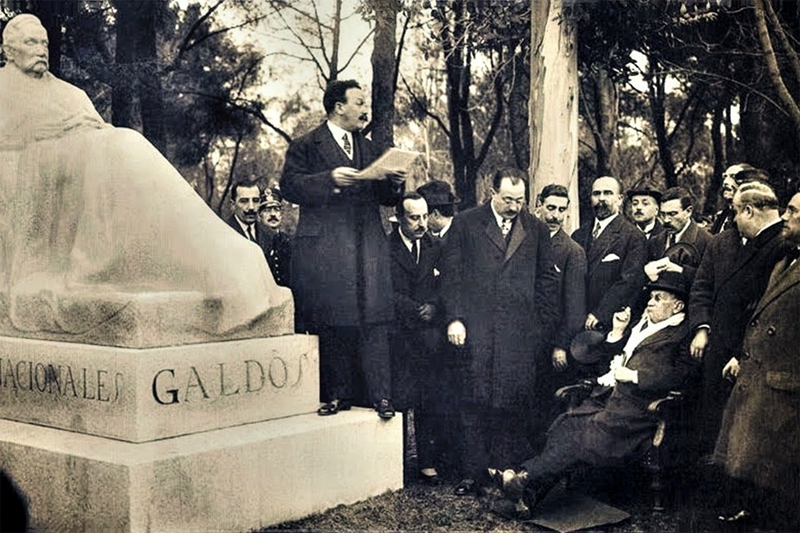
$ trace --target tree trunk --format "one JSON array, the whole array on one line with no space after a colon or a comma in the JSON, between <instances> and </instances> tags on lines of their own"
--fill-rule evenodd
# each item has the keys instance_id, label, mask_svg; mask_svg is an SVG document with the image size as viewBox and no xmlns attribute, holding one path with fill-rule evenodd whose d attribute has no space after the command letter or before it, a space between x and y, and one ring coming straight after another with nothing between
<instances>
[{"instance_id":1,"label":"tree trunk","mask_svg":"<svg viewBox=\"0 0 800 533\"><path fill-rule=\"evenodd\" d=\"M579 225L578 176L577 170L578 152L578 87L576 34L574 25L562 16L563 0L543 0L532 3L531 26L531 78L529 105L531 161L529 170L532 180L530 209L535 205L535 197L544 186L550 183L558 183L568 187L571 200L568 216L565 222L565 231L570 232Z\"/></svg>"},{"instance_id":2,"label":"tree trunk","mask_svg":"<svg viewBox=\"0 0 800 533\"><path fill-rule=\"evenodd\" d=\"M595 105L595 121L597 128L594 137L597 156L597 166L596 171L598 176L608 175L617 176L619 171L617 136L618 110L619 99L616 85L605 69L601 67L593 81Z\"/></svg>"},{"instance_id":3,"label":"tree trunk","mask_svg":"<svg viewBox=\"0 0 800 533\"><path fill-rule=\"evenodd\" d=\"M394 2L374 2L375 18L375 30L371 60L373 77L371 94L372 100L372 122L371 129L373 142L382 151L394 145L393 134L394 112L395 76L396 66L395 55L396 45L397 7Z\"/></svg>"},{"instance_id":4,"label":"tree trunk","mask_svg":"<svg viewBox=\"0 0 800 533\"><path fill-rule=\"evenodd\" d=\"M712 176L707 185L702 213L705 215L714 215L716 208L716 198L722 182L722 175L726 166L725 147L722 131L725 115L725 111L730 102L725 102L719 102L715 108L712 121L711 133L714 159L714 164Z\"/></svg>"},{"instance_id":5,"label":"tree trunk","mask_svg":"<svg viewBox=\"0 0 800 533\"><path fill-rule=\"evenodd\" d=\"M470 80L466 31L468 15L466 1L457 0L452 3L453 17L452 32L446 21L443 25L441 41L444 47L447 87L447 109L450 132L449 141L454 170L454 182L456 191L462 200L462 209L476 205L476 170L470 168L474 151L470 152L467 143L472 143L472 130L468 107L469 103L469 88Z\"/></svg>"},{"instance_id":6,"label":"tree trunk","mask_svg":"<svg viewBox=\"0 0 800 533\"><path fill-rule=\"evenodd\" d=\"M156 39L156 21L160 10L164 8L164 0L143 0L136 2L125 0L113 0L117 10L116 29L116 48L115 59L123 75L115 80L112 95L112 122L117 126L135 128L140 124L143 135L163 153L166 145L163 117L163 103L159 78ZM137 116L137 99L139 111Z\"/></svg>"},{"instance_id":7,"label":"tree trunk","mask_svg":"<svg viewBox=\"0 0 800 533\"><path fill-rule=\"evenodd\" d=\"M336 0L335 5L334 25L332 39L332 49L330 63L329 73L327 82L329 83L338 78L339 68L338 70L341 24L341 18L342 0Z\"/></svg>"},{"instance_id":8,"label":"tree trunk","mask_svg":"<svg viewBox=\"0 0 800 533\"><path fill-rule=\"evenodd\" d=\"M766 21L766 9L772 10L769 0L755 0L754 6L756 17L756 24L760 44L768 74L781 103L792 121L795 131L796 150L800 153L800 104L796 96L791 94L785 83L773 49ZM781 32L780 26L774 31ZM800 79L795 81L800 85Z\"/></svg>"},{"instance_id":9,"label":"tree trunk","mask_svg":"<svg viewBox=\"0 0 800 533\"><path fill-rule=\"evenodd\" d=\"M650 77L648 82L649 98L649 104L651 111L652 122L655 133L658 149L659 159L664 175L665 184L667 188L677 186L677 181L674 163L672 158L671 145L667 131L666 116L666 91L665 87L666 77L662 74L657 72L657 68L654 64L655 60L650 57Z\"/></svg>"},{"instance_id":10,"label":"tree trunk","mask_svg":"<svg viewBox=\"0 0 800 533\"><path fill-rule=\"evenodd\" d=\"M508 122L514 158L516 167L527 172L530 162L530 139L528 129L528 101L530 89L530 68L528 54L517 53L513 55L513 61L509 62L509 69L513 69L510 74L511 80L510 86Z\"/></svg>"}]
</instances>

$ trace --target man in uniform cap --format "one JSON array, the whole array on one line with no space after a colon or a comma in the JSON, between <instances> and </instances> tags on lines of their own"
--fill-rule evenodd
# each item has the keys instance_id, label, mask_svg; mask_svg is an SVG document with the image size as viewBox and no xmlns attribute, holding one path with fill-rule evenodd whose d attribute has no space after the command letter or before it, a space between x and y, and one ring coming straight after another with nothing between
<instances>
[{"instance_id":1,"label":"man in uniform cap","mask_svg":"<svg viewBox=\"0 0 800 533\"><path fill-rule=\"evenodd\" d=\"M267 261L277 284L283 286L289 286L289 268L291 257L291 244L289 235L280 229L282 218L282 197L280 191L277 187L272 187L265 190L260 204L258 208L258 216L265 229L263 248Z\"/></svg>"}]
</instances>

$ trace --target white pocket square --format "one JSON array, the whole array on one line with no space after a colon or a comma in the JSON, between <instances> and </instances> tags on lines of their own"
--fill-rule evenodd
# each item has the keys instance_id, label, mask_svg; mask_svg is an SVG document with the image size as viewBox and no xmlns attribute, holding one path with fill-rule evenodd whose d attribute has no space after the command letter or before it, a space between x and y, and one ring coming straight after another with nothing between
<instances>
[{"instance_id":1,"label":"white pocket square","mask_svg":"<svg viewBox=\"0 0 800 533\"><path fill-rule=\"evenodd\" d=\"M438 269L434 268L433 271L433 273L434 277L438 277L440 275L440 271L439 273Z\"/></svg>"},{"instance_id":2,"label":"white pocket square","mask_svg":"<svg viewBox=\"0 0 800 533\"><path fill-rule=\"evenodd\" d=\"M611 253L602 258L601 262L606 262L619 261L620 257L617 255L613 253Z\"/></svg>"},{"instance_id":3,"label":"white pocket square","mask_svg":"<svg viewBox=\"0 0 800 533\"><path fill-rule=\"evenodd\" d=\"M559 269L558 265L554 265L554 268L557 273L561 273L562 272L560 268Z\"/></svg>"}]
</instances>

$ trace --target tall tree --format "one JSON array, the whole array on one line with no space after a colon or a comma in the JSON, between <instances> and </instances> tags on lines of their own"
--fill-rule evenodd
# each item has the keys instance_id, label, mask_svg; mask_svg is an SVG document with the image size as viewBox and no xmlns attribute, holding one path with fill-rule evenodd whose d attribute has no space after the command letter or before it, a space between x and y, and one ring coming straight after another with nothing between
<instances>
[{"instance_id":1,"label":"tall tree","mask_svg":"<svg viewBox=\"0 0 800 533\"><path fill-rule=\"evenodd\" d=\"M567 186L572 198L578 198L577 170L578 150L578 90L576 34L574 24L568 19L563 17L563 0L543 0L534 3L531 18L531 54L530 97L529 101L531 161L530 172L533 177L531 205L535 205L535 196L546 184L557 183ZM565 227L572 229L578 226L578 202L572 201Z\"/></svg>"}]
</instances>

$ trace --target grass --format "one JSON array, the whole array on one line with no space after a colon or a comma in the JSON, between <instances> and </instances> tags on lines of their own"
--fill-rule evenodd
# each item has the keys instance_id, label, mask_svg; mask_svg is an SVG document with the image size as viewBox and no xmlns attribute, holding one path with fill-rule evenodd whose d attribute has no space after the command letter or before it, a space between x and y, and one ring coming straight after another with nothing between
<instances>
[{"instance_id":1,"label":"grass","mask_svg":"<svg viewBox=\"0 0 800 533\"><path fill-rule=\"evenodd\" d=\"M476 532L481 531L504 532L523 532L552 531L531 523L505 519L491 512L489 508L496 495L481 497L458 497L453 494L454 479L440 484L430 485L415 481L408 483L403 490L384 494L349 506L342 505L320 514L270 527L262 531L350 532L373 531L389 531ZM618 524L604 526L596 530L612 533L653 532L681 532L722 531L716 523L711 506L706 503L710 496L691 490L697 483L688 478L675 484L672 501L666 512L654 512L651 506L652 502L646 479L638 473L631 473L621 476L617 473L597 472L575 484L572 490L579 490L631 514L630 518Z\"/></svg>"}]
</instances>

